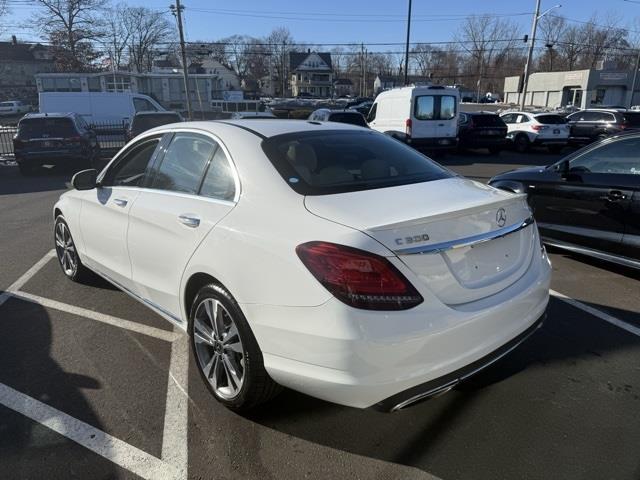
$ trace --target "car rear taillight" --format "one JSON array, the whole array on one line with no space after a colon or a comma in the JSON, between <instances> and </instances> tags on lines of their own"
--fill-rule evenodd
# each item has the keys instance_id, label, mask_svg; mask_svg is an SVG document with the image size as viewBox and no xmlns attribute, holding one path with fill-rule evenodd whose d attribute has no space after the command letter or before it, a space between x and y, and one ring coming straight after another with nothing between
<instances>
[{"instance_id":1,"label":"car rear taillight","mask_svg":"<svg viewBox=\"0 0 640 480\"><path fill-rule=\"evenodd\" d=\"M406 119L405 124L405 132L407 137L411 137L412 133L412 120L410 119Z\"/></svg>"},{"instance_id":2,"label":"car rear taillight","mask_svg":"<svg viewBox=\"0 0 640 480\"><path fill-rule=\"evenodd\" d=\"M539 131L544 130L548 127L547 126L541 125L532 125L532 127L531 128L535 131Z\"/></svg>"},{"instance_id":3,"label":"car rear taillight","mask_svg":"<svg viewBox=\"0 0 640 480\"><path fill-rule=\"evenodd\" d=\"M628 129L630 125L628 121L626 121L621 123L619 128L622 130Z\"/></svg>"},{"instance_id":4,"label":"car rear taillight","mask_svg":"<svg viewBox=\"0 0 640 480\"><path fill-rule=\"evenodd\" d=\"M339 300L352 307L371 310L403 310L411 308L421 303L424 299L395 266L390 263L388 259L372 253L354 248L327 242L314 241L302 244L296 248L297 255L317 280Z\"/></svg>"}]
</instances>

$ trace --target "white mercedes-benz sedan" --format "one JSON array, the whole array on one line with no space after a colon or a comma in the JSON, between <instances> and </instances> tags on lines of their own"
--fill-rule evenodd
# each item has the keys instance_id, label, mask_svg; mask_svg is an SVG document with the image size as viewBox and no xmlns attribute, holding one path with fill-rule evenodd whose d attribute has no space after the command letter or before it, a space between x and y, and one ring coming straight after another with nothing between
<instances>
[{"instance_id":1,"label":"white mercedes-benz sedan","mask_svg":"<svg viewBox=\"0 0 640 480\"><path fill-rule=\"evenodd\" d=\"M272 398L283 386L326 400L353 407L395 410L442 392L508 353L541 325L549 299L550 264L524 196L514 195L458 176L409 147L376 131L344 124L281 120L241 120L171 124L145 132L126 145L99 174L94 170L79 171L72 180L74 189L62 195L54 208L55 245L62 270L72 280L80 281L92 271L103 277L187 332L202 377L215 398L232 409L246 409Z\"/></svg>"}]
</instances>

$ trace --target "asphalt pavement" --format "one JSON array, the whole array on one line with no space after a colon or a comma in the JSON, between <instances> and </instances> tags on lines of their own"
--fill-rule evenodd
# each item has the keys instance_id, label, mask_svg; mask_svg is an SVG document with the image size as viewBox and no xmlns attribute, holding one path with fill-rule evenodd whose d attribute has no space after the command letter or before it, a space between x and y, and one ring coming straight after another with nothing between
<instances>
[{"instance_id":1,"label":"asphalt pavement","mask_svg":"<svg viewBox=\"0 0 640 480\"><path fill-rule=\"evenodd\" d=\"M0 477L10 479L122 479L127 478L262 479L343 478L366 479L627 479L640 479L640 294L640 273L553 250L553 294L544 326L515 352L453 391L394 414L342 407L287 390L265 407L240 416L214 402L199 377L182 333L123 293L100 280L84 286L67 281L50 253L53 247L51 207L67 186L69 172L47 171L36 177L21 177L14 166L0 166L0 293L0 317ZM506 152L494 157L478 150L437 159L455 171L484 182L496 173L524 165L547 164L559 157L536 151L525 155Z\"/></svg>"}]
</instances>

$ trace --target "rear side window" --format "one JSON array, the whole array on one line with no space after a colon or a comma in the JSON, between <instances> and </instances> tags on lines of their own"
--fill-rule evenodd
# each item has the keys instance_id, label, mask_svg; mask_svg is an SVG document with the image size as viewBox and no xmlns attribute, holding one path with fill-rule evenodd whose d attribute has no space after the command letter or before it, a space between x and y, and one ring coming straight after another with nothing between
<instances>
[{"instance_id":1,"label":"rear side window","mask_svg":"<svg viewBox=\"0 0 640 480\"><path fill-rule=\"evenodd\" d=\"M360 126L368 126L363 116L359 113L338 112L331 114L329 120L334 122L345 123Z\"/></svg>"},{"instance_id":2,"label":"rear side window","mask_svg":"<svg viewBox=\"0 0 640 480\"><path fill-rule=\"evenodd\" d=\"M31 119L23 119L19 124L18 131L18 135L21 139L44 138L65 138L77 135L77 131L71 118L33 118Z\"/></svg>"},{"instance_id":3,"label":"rear side window","mask_svg":"<svg viewBox=\"0 0 640 480\"><path fill-rule=\"evenodd\" d=\"M565 118L558 115L540 115L535 117L536 121L542 124L563 124L567 123Z\"/></svg>"},{"instance_id":4,"label":"rear side window","mask_svg":"<svg viewBox=\"0 0 640 480\"><path fill-rule=\"evenodd\" d=\"M165 190L195 194L198 191L203 174L209 160L218 146L209 139L201 135L188 133L176 133L167 149L161 163L154 177L151 188Z\"/></svg>"},{"instance_id":5,"label":"rear side window","mask_svg":"<svg viewBox=\"0 0 640 480\"><path fill-rule=\"evenodd\" d=\"M134 107L136 112L147 111L157 111L157 108L150 102L146 99L140 98L133 98Z\"/></svg>"},{"instance_id":6,"label":"rear side window","mask_svg":"<svg viewBox=\"0 0 640 480\"><path fill-rule=\"evenodd\" d=\"M218 147L211 161L206 174L200 191L200 195L228 201L232 201L235 196L235 183L233 174L230 163L225 154L223 149Z\"/></svg>"},{"instance_id":7,"label":"rear side window","mask_svg":"<svg viewBox=\"0 0 640 480\"><path fill-rule=\"evenodd\" d=\"M375 120L377 111L377 103L374 103L368 114L367 119L368 122L371 122Z\"/></svg>"},{"instance_id":8,"label":"rear side window","mask_svg":"<svg viewBox=\"0 0 640 480\"><path fill-rule=\"evenodd\" d=\"M451 177L453 174L410 147L385 135L364 131L327 131L299 132L272 137L262 142L263 149L276 169L293 190L303 195L322 195L380 188L431 181Z\"/></svg>"}]
</instances>

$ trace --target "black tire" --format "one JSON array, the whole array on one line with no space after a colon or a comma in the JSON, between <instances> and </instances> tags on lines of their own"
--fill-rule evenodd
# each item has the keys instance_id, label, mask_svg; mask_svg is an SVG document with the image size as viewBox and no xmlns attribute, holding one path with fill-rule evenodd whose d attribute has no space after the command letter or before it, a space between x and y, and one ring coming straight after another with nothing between
<instances>
[{"instance_id":1,"label":"black tire","mask_svg":"<svg viewBox=\"0 0 640 480\"><path fill-rule=\"evenodd\" d=\"M561 153L564 148L564 146L562 145L551 145L547 147L549 152L552 154L557 154Z\"/></svg>"},{"instance_id":2,"label":"black tire","mask_svg":"<svg viewBox=\"0 0 640 480\"><path fill-rule=\"evenodd\" d=\"M22 163L18 163L18 167L19 171L22 176L34 176L36 171L34 167L30 165L26 165Z\"/></svg>"},{"instance_id":3,"label":"black tire","mask_svg":"<svg viewBox=\"0 0 640 480\"><path fill-rule=\"evenodd\" d=\"M493 147L488 147L488 150L490 154L495 155L500 154L502 150L502 147L496 146L491 146Z\"/></svg>"},{"instance_id":4,"label":"black tire","mask_svg":"<svg viewBox=\"0 0 640 480\"><path fill-rule=\"evenodd\" d=\"M93 277L93 273L83 265L79 256L68 225L62 215L56 217L54 224L54 243L59 265L66 277L75 282L81 283L85 283ZM60 224L64 225L64 229L68 232L68 238L73 249L69 249L68 244L66 250L60 243ZM63 260L63 252L66 251L69 256ZM66 243L66 237L62 234L63 243Z\"/></svg>"},{"instance_id":5,"label":"black tire","mask_svg":"<svg viewBox=\"0 0 640 480\"><path fill-rule=\"evenodd\" d=\"M232 410L239 411L246 411L270 400L278 394L282 388L270 378L264 367L262 352L244 315L234 298L221 286L217 284L210 284L201 288L192 304L189 317L189 328L190 344L198 370L203 381L216 400ZM231 319L237 328L242 353L242 357L237 366L242 366L242 384L236 393L232 396L222 396L214 387L204 371L201 362L208 360L201 357L203 349L208 349L215 355L214 347L202 342L197 345L195 332L196 314L201 312L203 302L213 300L219 302L224 308L227 320ZM224 347L217 346L219 352L227 352ZM212 367L210 375L217 375Z\"/></svg>"},{"instance_id":6,"label":"black tire","mask_svg":"<svg viewBox=\"0 0 640 480\"><path fill-rule=\"evenodd\" d=\"M524 134L520 134L515 137L514 142L515 150L520 153L524 153L528 151L530 147L530 142L528 137Z\"/></svg>"}]
</instances>

